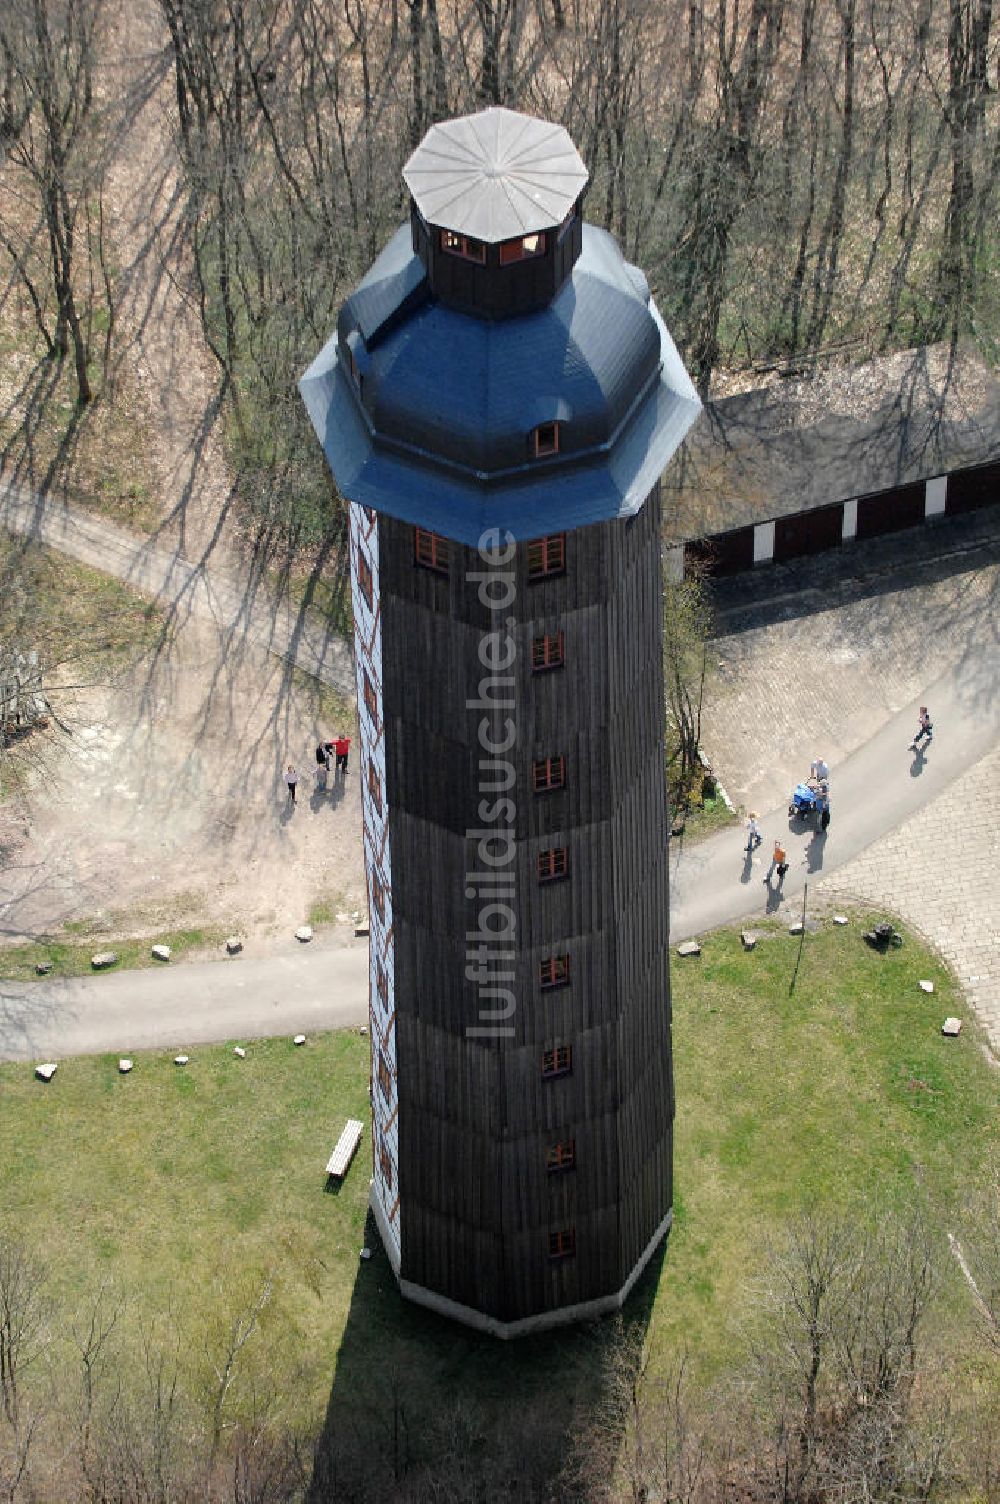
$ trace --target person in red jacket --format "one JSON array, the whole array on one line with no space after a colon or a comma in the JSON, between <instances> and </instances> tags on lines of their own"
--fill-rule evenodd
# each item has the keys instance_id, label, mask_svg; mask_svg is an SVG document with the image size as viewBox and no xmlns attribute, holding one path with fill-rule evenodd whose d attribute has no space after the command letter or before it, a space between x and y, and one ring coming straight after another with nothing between
<instances>
[{"instance_id":1,"label":"person in red jacket","mask_svg":"<svg viewBox=\"0 0 1000 1504\"><path fill-rule=\"evenodd\" d=\"M336 772L342 772L346 776L348 769L348 760L350 745L350 739L341 732L337 736L334 746L336 761Z\"/></svg>"}]
</instances>

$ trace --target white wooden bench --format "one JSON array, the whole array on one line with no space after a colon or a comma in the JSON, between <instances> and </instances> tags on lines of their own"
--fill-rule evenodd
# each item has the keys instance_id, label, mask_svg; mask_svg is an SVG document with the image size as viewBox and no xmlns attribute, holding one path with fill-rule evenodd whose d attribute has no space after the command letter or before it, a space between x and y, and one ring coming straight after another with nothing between
<instances>
[{"instance_id":1,"label":"white wooden bench","mask_svg":"<svg viewBox=\"0 0 1000 1504\"><path fill-rule=\"evenodd\" d=\"M345 1176L360 1142L363 1132L363 1122L349 1118L326 1165L326 1175L341 1178Z\"/></svg>"}]
</instances>

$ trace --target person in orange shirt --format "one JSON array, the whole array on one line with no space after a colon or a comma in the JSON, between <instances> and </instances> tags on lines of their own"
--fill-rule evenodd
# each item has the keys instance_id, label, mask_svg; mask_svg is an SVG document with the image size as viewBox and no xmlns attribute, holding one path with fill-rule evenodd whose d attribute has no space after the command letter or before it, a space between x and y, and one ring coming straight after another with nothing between
<instances>
[{"instance_id":1,"label":"person in orange shirt","mask_svg":"<svg viewBox=\"0 0 1000 1504\"><path fill-rule=\"evenodd\" d=\"M780 887L783 881L787 868L786 852L780 841L775 840L771 863L766 876L763 881L769 885L774 872L777 871Z\"/></svg>"}]
</instances>

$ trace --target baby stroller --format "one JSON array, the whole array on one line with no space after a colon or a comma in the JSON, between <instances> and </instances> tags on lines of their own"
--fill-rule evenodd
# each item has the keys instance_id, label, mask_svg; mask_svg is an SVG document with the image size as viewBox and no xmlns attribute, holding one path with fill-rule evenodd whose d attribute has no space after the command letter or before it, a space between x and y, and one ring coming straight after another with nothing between
<instances>
[{"instance_id":1,"label":"baby stroller","mask_svg":"<svg viewBox=\"0 0 1000 1504\"><path fill-rule=\"evenodd\" d=\"M810 815L816 815L822 828L825 829L830 824L830 802L828 784L811 781L798 783L793 791L788 810L789 816L804 819Z\"/></svg>"}]
</instances>

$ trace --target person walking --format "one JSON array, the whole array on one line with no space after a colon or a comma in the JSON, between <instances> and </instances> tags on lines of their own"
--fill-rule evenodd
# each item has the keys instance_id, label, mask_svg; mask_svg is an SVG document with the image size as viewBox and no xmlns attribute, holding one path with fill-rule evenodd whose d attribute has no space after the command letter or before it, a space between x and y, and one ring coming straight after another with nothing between
<instances>
[{"instance_id":1,"label":"person walking","mask_svg":"<svg viewBox=\"0 0 1000 1504\"><path fill-rule=\"evenodd\" d=\"M919 706L919 724L917 733L910 745L913 750L918 749L925 737L928 745L932 739L932 723L927 706Z\"/></svg>"},{"instance_id":2,"label":"person walking","mask_svg":"<svg viewBox=\"0 0 1000 1504\"><path fill-rule=\"evenodd\" d=\"M822 755L818 755L813 761L810 766L810 777L822 783L829 779L829 769Z\"/></svg>"},{"instance_id":3,"label":"person walking","mask_svg":"<svg viewBox=\"0 0 1000 1504\"><path fill-rule=\"evenodd\" d=\"M768 872L763 880L766 884L770 885L773 872L777 872L780 888L787 870L787 865L786 851L779 840L775 840L771 862Z\"/></svg>"},{"instance_id":4,"label":"person walking","mask_svg":"<svg viewBox=\"0 0 1000 1504\"><path fill-rule=\"evenodd\" d=\"M326 791L330 761L328 748L330 744L321 742L317 744L315 751L316 763L316 786L319 791Z\"/></svg>"},{"instance_id":5,"label":"person walking","mask_svg":"<svg viewBox=\"0 0 1000 1504\"><path fill-rule=\"evenodd\" d=\"M762 838L757 821L757 817L755 811L750 811L747 823L747 840L746 851L749 856L762 842Z\"/></svg>"},{"instance_id":6,"label":"person walking","mask_svg":"<svg viewBox=\"0 0 1000 1504\"><path fill-rule=\"evenodd\" d=\"M288 763L285 775L285 781L288 791L289 802L293 807L296 803L296 793L298 778L297 772L292 763Z\"/></svg>"},{"instance_id":7,"label":"person walking","mask_svg":"<svg viewBox=\"0 0 1000 1504\"><path fill-rule=\"evenodd\" d=\"M348 761L350 745L350 739L341 732L337 737L334 745L336 758L336 771L341 772L346 776L348 769Z\"/></svg>"}]
</instances>

